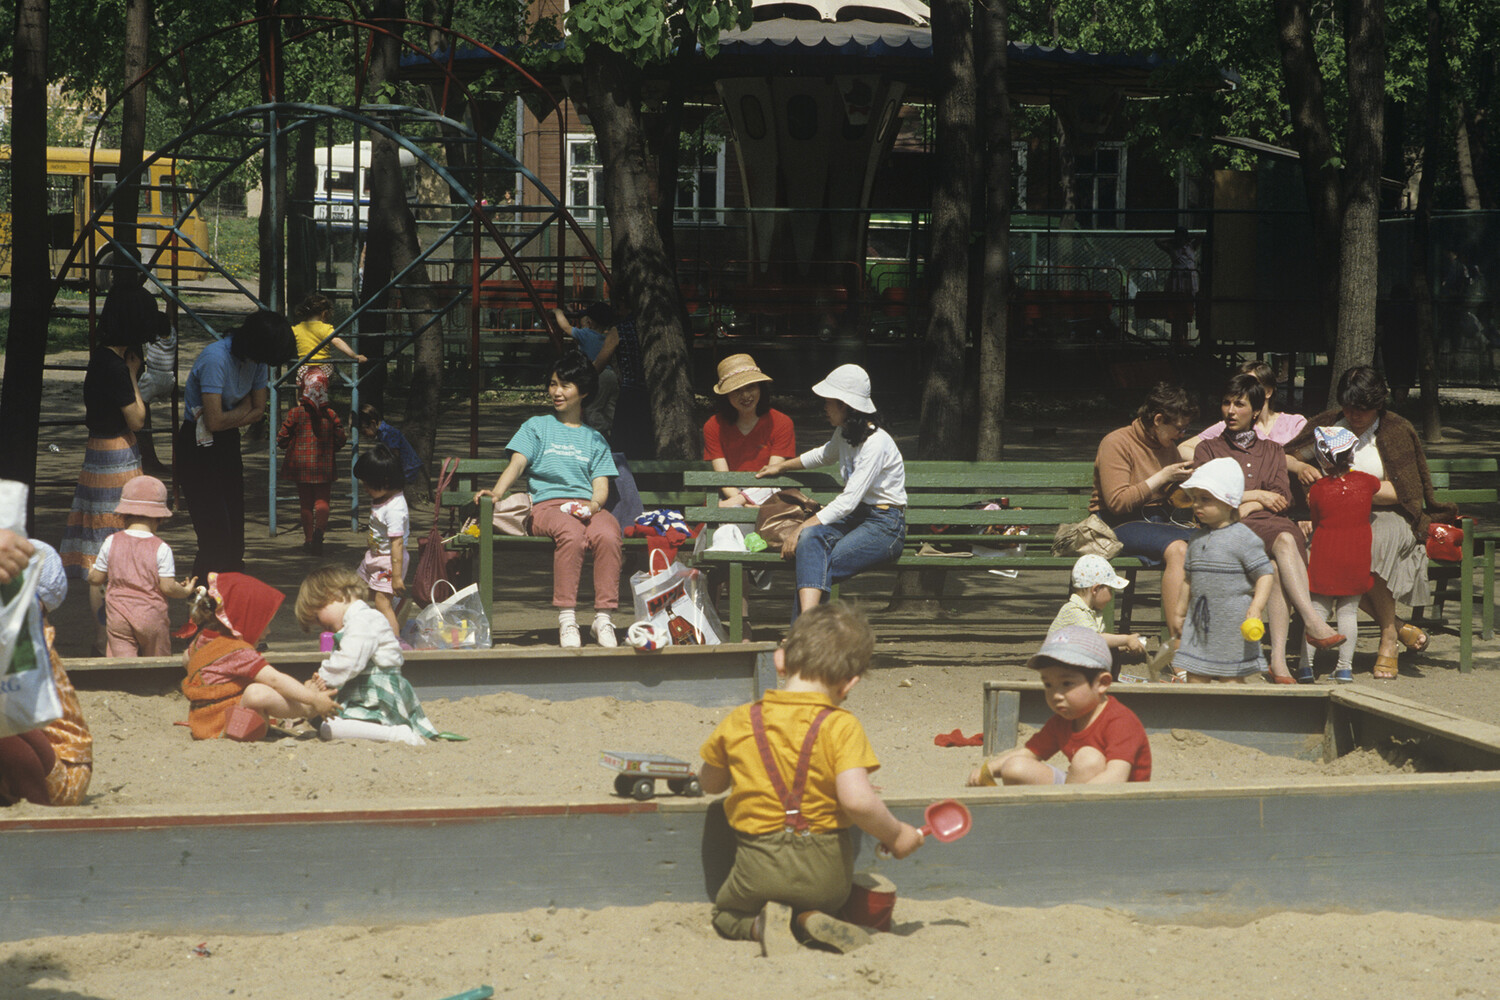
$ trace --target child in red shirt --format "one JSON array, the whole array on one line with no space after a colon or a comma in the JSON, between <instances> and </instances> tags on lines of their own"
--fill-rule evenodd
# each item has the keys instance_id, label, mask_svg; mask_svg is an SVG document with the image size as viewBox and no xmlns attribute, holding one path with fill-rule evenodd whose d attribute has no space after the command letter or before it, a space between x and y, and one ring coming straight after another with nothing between
<instances>
[{"instance_id":1,"label":"child in red shirt","mask_svg":"<svg viewBox=\"0 0 1500 1000\"><path fill-rule=\"evenodd\" d=\"M1036 655L1026 665L1040 674L1049 708L1055 713L1027 743L987 760L970 775L968 785L1019 784L1118 783L1150 780L1151 758L1148 738L1137 716L1106 692L1112 682L1110 650L1103 636L1083 626L1067 626L1049 635ZM1060 750L1070 760L1066 771L1045 761Z\"/></svg>"},{"instance_id":2,"label":"child in red shirt","mask_svg":"<svg viewBox=\"0 0 1500 1000\"><path fill-rule=\"evenodd\" d=\"M1351 468L1358 438L1348 428L1329 426L1314 428L1317 459L1325 474L1308 489L1308 502L1314 527L1313 546L1309 556L1309 587L1312 603L1325 620L1336 617L1337 631L1353 638L1360 599L1373 585L1371 570L1372 531L1370 524L1372 501L1381 484L1374 475ZM1353 641L1339 646L1339 657L1333 678L1336 683L1352 683ZM1311 685L1315 679L1313 664L1314 648L1305 641L1297 682Z\"/></svg>"},{"instance_id":3,"label":"child in red shirt","mask_svg":"<svg viewBox=\"0 0 1500 1000\"><path fill-rule=\"evenodd\" d=\"M322 370L314 367L299 382L299 405L289 410L278 433L278 445L286 451L285 476L297 486L304 539L303 551L320 556L330 510L331 486L335 478L335 454L345 443L347 435L336 413L328 404L328 375Z\"/></svg>"}]
</instances>

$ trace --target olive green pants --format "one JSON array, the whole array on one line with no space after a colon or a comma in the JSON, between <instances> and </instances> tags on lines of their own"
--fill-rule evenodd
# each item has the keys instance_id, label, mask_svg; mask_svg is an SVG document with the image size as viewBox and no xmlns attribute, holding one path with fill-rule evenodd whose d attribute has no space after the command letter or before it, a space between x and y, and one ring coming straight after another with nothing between
<instances>
[{"instance_id":1,"label":"olive green pants","mask_svg":"<svg viewBox=\"0 0 1500 1000\"><path fill-rule=\"evenodd\" d=\"M752 924L767 901L786 903L795 911L818 910L835 915L842 907L850 892L855 854L848 830L804 836L786 832L754 836L735 831L736 853L731 871L716 896L712 924L727 939L752 940Z\"/></svg>"}]
</instances>

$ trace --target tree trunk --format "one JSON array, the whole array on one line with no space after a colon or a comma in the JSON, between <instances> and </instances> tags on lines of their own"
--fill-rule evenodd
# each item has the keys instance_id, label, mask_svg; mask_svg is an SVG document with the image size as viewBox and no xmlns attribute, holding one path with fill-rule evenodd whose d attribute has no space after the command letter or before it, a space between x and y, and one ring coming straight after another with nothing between
<instances>
[{"instance_id":1,"label":"tree trunk","mask_svg":"<svg viewBox=\"0 0 1500 1000\"><path fill-rule=\"evenodd\" d=\"M975 69L968 3L963 0L941 0L931 5L934 57L938 73L936 152L937 174L933 188L929 270L931 314L927 338L928 365L922 390L918 456L924 459L961 458L965 423L961 397L967 345L972 191L975 161Z\"/></svg>"},{"instance_id":2,"label":"tree trunk","mask_svg":"<svg viewBox=\"0 0 1500 1000\"><path fill-rule=\"evenodd\" d=\"M262 208L258 222L259 279L257 293L262 303L274 311L284 312L284 234L287 193L285 174L287 144L284 137L273 137L266 155L261 159ZM283 67L279 21L263 19L258 25L262 101L268 103L280 102L283 98L282 73ZM275 0L257 0L257 15L264 16L275 13Z\"/></svg>"},{"instance_id":3,"label":"tree trunk","mask_svg":"<svg viewBox=\"0 0 1500 1000\"><path fill-rule=\"evenodd\" d=\"M1441 439L1442 425L1437 377L1432 284L1429 263L1431 256L1430 230L1437 171L1434 154L1439 145L1442 116L1442 95L1446 65L1442 26L1441 0L1427 0L1427 91L1424 104L1423 154L1412 250L1411 284L1415 311L1422 413L1422 433L1425 441L1435 443Z\"/></svg>"},{"instance_id":4,"label":"tree trunk","mask_svg":"<svg viewBox=\"0 0 1500 1000\"><path fill-rule=\"evenodd\" d=\"M590 47L584 66L584 94L603 166L603 200L612 236L612 299L634 315L641 342L655 419L657 456L664 459L686 459L698 457L697 432L693 419L688 347L677 292L675 271L667 255L652 209L644 137L639 114L639 73L624 57L601 46Z\"/></svg>"},{"instance_id":5,"label":"tree trunk","mask_svg":"<svg viewBox=\"0 0 1500 1000\"><path fill-rule=\"evenodd\" d=\"M1294 144L1300 155L1305 193L1311 217L1320 325L1327 345L1335 344L1337 330L1340 274L1341 207L1338 171L1333 164L1334 152L1329 127L1324 85L1314 47L1308 0L1272 0L1278 31L1278 44L1286 85L1286 99L1291 115Z\"/></svg>"},{"instance_id":6,"label":"tree trunk","mask_svg":"<svg viewBox=\"0 0 1500 1000\"><path fill-rule=\"evenodd\" d=\"M1375 310L1378 291L1378 229L1380 182L1383 153L1385 86L1385 23L1384 0L1347 0L1346 21L1349 102L1345 154L1338 324L1332 367L1334 378L1352 366L1371 364L1375 355Z\"/></svg>"},{"instance_id":7,"label":"tree trunk","mask_svg":"<svg viewBox=\"0 0 1500 1000\"><path fill-rule=\"evenodd\" d=\"M48 318L57 287L52 279L48 246L46 181L48 0L19 0L16 9L12 71L11 196L12 200L11 239L12 290L31 289L35 294L12 294L0 405L0 477L34 485ZM28 524L36 501L33 490L28 499Z\"/></svg>"},{"instance_id":8,"label":"tree trunk","mask_svg":"<svg viewBox=\"0 0 1500 1000\"><path fill-rule=\"evenodd\" d=\"M314 127L304 127L294 134L291 193L287 211L287 302L290 307L317 290L319 261L317 253L316 226L311 212L316 184L316 155L318 135Z\"/></svg>"},{"instance_id":9,"label":"tree trunk","mask_svg":"<svg viewBox=\"0 0 1500 1000\"><path fill-rule=\"evenodd\" d=\"M114 235L134 259L141 259L137 226L140 185L143 178L138 171L144 154L147 88L144 83L126 91L122 103L122 119L119 162L115 177L119 185L114 201ZM128 87L146 71L149 58L149 32L152 13L152 0L127 0L124 45L124 86Z\"/></svg>"},{"instance_id":10,"label":"tree trunk","mask_svg":"<svg viewBox=\"0 0 1500 1000\"><path fill-rule=\"evenodd\" d=\"M1455 145L1458 177L1466 208L1475 211L1482 210L1483 204L1475 173L1469 126L1470 112L1465 103L1460 101L1457 107L1457 125L1455 135Z\"/></svg>"},{"instance_id":11,"label":"tree trunk","mask_svg":"<svg viewBox=\"0 0 1500 1000\"><path fill-rule=\"evenodd\" d=\"M386 261L383 283L410 266L420 253L415 221L408 202L395 141L380 134L372 136L370 230L371 257L378 245ZM434 456L436 431L442 403L442 324L431 324L415 339L413 376L407 397L404 430L424 464L420 492L430 492L428 469ZM410 316L414 326L430 320L435 305L425 264L419 264L401 280L398 296L403 315ZM382 34L376 36L367 82L368 92L375 93L397 80L401 47L398 38ZM378 0L372 21L405 19L404 0ZM387 322L387 334L394 334L400 323ZM399 37L400 24L391 26ZM388 297L388 307L397 300Z\"/></svg>"},{"instance_id":12,"label":"tree trunk","mask_svg":"<svg viewBox=\"0 0 1500 1000\"><path fill-rule=\"evenodd\" d=\"M1011 111L1007 79L1007 26L1010 0L990 0L976 7L975 38L979 61L978 88L982 119L985 124L985 209L979 344L979 364L977 460L996 461L1003 459L1010 287L1009 244L1013 158L1011 150Z\"/></svg>"}]
</instances>

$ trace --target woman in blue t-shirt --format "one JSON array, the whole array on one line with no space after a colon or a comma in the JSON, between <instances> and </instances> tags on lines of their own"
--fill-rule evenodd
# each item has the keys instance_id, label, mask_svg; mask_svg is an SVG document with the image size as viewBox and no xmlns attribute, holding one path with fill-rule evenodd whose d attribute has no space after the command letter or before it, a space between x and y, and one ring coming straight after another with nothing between
<instances>
[{"instance_id":1,"label":"woman in blue t-shirt","mask_svg":"<svg viewBox=\"0 0 1500 1000\"><path fill-rule=\"evenodd\" d=\"M198 541L192 574L205 581L209 572L239 572L244 570L244 481L239 429L262 420L267 405L269 365L282 363L297 357L295 339L289 322L279 314L261 310L246 317L239 327L202 350L188 376L184 388L185 419L176 436L176 474Z\"/></svg>"},{"instance_id":2,"label":"woman in blue t-shirt","mask_svg":"<svg viewBox=\"0 0 1500 1000\"><path fill-rule=\"evenodd\" d=\"M618 607L622 546L621 526L603 507L609 491L609 479L618 473L605 437L583 422L584 405L598 387L595 369L578 350L570 350L554 365L546 387L553 414L529 418L506 445L512 457L492 489L476 492L475 500L485 495L498 502L523 475L528 478L532 501L532 533L551 537L555 540L553 605L559 610L560 647L575 648L582 646L575 609L585 549L593 551L595 610L592 632L599 646L612 647L618 645L610 613Z\"/></svg>"}]
</instances>

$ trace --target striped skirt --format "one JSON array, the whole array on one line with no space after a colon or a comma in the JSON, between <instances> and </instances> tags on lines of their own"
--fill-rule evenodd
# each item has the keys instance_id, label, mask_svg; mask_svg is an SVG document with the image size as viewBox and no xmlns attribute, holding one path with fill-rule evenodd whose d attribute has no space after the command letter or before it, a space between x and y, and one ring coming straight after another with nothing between
<instances>
[{"instance_id":1,"label":"striped skirt","mask_svg":"<svg viewBox=\"0 0 1500 1000\"><path fill-rule=\"evenodd\" d=\"M83 467L75 491L60 550L67 576L73 579L85 578L106 538L124 527L124 519L113 511L120 501L123 484L142 474L140 454L134 433L127 431L123 436L108 438L88 437Z\"/></svg>"},{"instance_id":2,"label":"striped skirt","mask_svg":"<svg viewBox=\"0 0 1500 1000\"><path fill-rule=\"evenodd\" d=\"M414 690L398 669L373 667L344 683L335 696L342 706L341 717L377 723L389 726L409 725L418 735L428 739L436 738L438 733L427 717Z\"/></svg>"}]
</instances>

